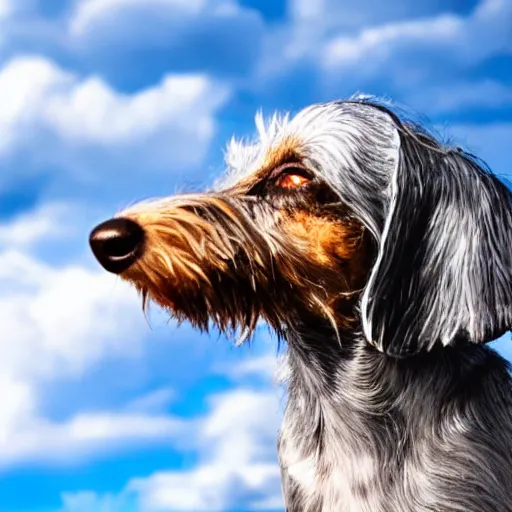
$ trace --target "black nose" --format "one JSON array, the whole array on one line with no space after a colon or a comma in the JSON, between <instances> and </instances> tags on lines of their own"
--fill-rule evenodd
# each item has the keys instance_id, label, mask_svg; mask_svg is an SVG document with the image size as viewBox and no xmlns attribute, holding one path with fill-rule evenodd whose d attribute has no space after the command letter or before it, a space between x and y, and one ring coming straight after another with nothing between
<instances>
[{"instance_id":1,"label":"black nose","mask_svg":"<svg viewBox=\"0 0 512 512\"><path fill-rule=\"evenodd\" d=\"M143 247L144 239L144 231L139 225L130 219L122 218L114 218L104 222L99 225L91 232L89 240L92 251L99 262L107 271L118 274L127 269L140 255Z\"/></svg>"}]
</instances>

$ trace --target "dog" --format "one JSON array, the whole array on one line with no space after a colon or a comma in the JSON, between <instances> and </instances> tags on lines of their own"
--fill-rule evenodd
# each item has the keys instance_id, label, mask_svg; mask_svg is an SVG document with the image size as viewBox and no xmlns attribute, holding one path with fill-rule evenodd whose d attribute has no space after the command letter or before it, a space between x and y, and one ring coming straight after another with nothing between
<instances>
[{"instance_id":1,"label":"dog","mask_svg":"<svg viewBox=\"0 0 512 512\"><path fill-rule=\"evenodd\" d=\"M209 190L200 194L186 194L138 203L96 227L90 235L91 250L105 269L132 283L141 295L144 308L151 301L203 331L213 326L243 342L250 338L261 319L286 342L289 373L286 410L277 442L284 500L287 512L512 512L512 387L508 362L486 345L512 328L512 197L510 189L478 159L460 148L447 146L390 104L368 97L311 105L293 116L275 116L267 123L259 113L255 118L259 138L253 142L230 141L226 158L228 173Z\"/></svg>"}]
</instances>

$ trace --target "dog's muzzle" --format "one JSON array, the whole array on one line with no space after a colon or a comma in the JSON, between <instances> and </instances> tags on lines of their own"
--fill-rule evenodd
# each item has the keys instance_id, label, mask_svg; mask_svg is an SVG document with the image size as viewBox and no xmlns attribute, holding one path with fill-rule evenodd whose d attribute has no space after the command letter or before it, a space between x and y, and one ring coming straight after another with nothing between
<instances>
[{"instance_id":1,"label":"dog's muzzle","mask_svg":"<svg viewBox=\"0 0 512 512\"><path fill-rule=\"evenodd\" d=\"M94 255L102 266L108 271L117 274L121 273L131 266L135 262L142 252L145 236L143 229L135 222L126 218L113 218L98 225L91 233L89 239L90 246Z\"/></svg>"}]
</instances>

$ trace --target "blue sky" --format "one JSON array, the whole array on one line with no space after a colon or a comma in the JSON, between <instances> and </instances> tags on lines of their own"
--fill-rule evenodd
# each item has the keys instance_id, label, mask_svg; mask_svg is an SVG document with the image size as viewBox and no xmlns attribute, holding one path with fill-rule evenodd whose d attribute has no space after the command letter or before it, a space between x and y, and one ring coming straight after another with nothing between
<instances>
[{"instance_id":1,"label":"blue sky","mask_svg":"<svg viewBox=\"0 0 512 512\"><path fill-rule=\"evenodd\" d=\"M232 134L252 135L254 112L295 111L312 102L345 97L357 92L383 95L425 115L440 134L482 156L496 173L512 178L512 3L508 0L392 0L37 0L0 0L0 323L2 327L0 369L0 512L84 512L243 511L281 509L275 442L284 397L274 381L276 345L264 328L251 347L236 348L221 336L201 336L185 325L178 328L155 309L146 321L134 291L101 270L88 251L87 238L89 229L121 208L141 198L200 188L223 171L223 149ZM507 357L512 358L509 336L495 344Z\"/></svg>"}]
</instances>

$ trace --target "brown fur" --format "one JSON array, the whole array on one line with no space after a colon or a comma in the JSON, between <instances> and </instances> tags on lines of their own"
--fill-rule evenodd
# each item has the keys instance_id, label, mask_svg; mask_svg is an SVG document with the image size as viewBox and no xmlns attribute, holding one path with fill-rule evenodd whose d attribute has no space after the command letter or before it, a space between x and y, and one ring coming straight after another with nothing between
<instances>
[{"instance_id":1,"label":"brown fur","mask_svg":"<svg viewBox=\"0 0 512 512\"><path fill-rule=\"evenodd\" d=\"M150 299L167 309L181 320L187 319L200 328L207 329L209 317L224 331L241 327L253 329L260 315L279 331L282 320L291 305L299 311L304 308L328 318L340 328L354 318L352 308L368 268L367 248L361 226L353 221L319 216L307 211L280 212L274 239L264 239L255 227L247 223L230 199L240 194L231 190L229 194L196 196L174 203L170 201L157 207L123 212L123 216L132 219L142 226L146 234L145 247L141 258L121 274L122 278L132 282L142 295L144 304ZM232 283L231 287L241 287L247 302L262 303L249 322L238 313L238 306L219 307L220 283ZM288 297L266 309L266 305L272 304L277 288L282 297ZM214 217L223 219L222 223L213 221Z\"/></svg>"}]
</instances>

